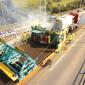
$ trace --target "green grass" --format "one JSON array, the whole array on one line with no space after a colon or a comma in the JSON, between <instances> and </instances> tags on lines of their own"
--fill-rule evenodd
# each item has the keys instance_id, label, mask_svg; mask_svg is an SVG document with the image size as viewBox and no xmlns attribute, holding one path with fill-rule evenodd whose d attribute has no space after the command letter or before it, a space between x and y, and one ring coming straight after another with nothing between
<instances>
[{"instance_id":1,"label":"green grass","mask_svg":"<svg viewBox=\"0 0 85 85\"><path fill-rule=\"evenodd\" d=\"M75 1L77 0L63 0L59 3L62 5L64 5Z\"/></svg>"},{"instance_id":2,"label":"green grass","mask_svg":"<svg viewBox=\"0 0 85 85\"><path fill-rule=\"evenodd\" d=\"M52 2L52 7L56 7L60 5L61 6L69 4L67 3L71 3L77 0L61 0L61 2Z\"/></svg>"},{"instance_id":3,"label":"green grass","mask_svg":"<svg viewBox=\"0 0 85 85\"><path fill-rule=\"evenodd\" d=\"M23 8L26 7L37 7L39 5L40 1L41 0L12 0L12 2L13 2L15 6Z\"/></svg>"},{"instance_id":4,"label":"green grass","mask_svg":"<svg viewBox=\"0 0 85 85\"><path fill-rule=\"evenodd\" d=\"M40 4L40 0L12 0L15 4L20 5L18 6L22 5L22 7L28 6L28 7L32 6L30 7L36 7ZM65 5L74 1L77 1L75 0L61 0L61 2L55 2L55 0L47 0L47 2L51 2L53 7L57 6L58 4L63 5Z\"/></svg>"}]
</instances>

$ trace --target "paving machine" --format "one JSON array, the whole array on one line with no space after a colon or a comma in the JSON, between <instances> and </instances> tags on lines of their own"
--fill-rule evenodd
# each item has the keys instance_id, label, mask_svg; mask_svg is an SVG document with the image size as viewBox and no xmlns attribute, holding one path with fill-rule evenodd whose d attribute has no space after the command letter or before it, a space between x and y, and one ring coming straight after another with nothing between
<instances>
[{"instance_id":1,"label":"paving machine","mask_svg":"<svg viewBox=\"0 0 85 85\"><path fill-rule=\"evenodd\" d=\"M11 79L14 81L21 80L28 74L31 72L36 65L36 63L31 57L24 53L15 49L16 48L13 48L8 45L3 41L0 39L0 69L3 73L4 71L4 75L5 74Z\"/></svg>"}]
</instances>

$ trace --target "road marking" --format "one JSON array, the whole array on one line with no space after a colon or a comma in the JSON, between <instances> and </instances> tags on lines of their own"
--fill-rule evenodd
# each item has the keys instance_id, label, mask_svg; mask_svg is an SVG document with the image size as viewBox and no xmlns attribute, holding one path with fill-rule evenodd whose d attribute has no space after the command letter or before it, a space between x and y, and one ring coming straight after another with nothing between
<instances>
[{"instance_id":1,"label":"road marking","mask_svg":"<svg viewBox=\"0 0 85 85\"><path fill-rule=\"evenodd\" d=\"M62 56L61 57L52 67L49 71L52 71L59 62L63 59L66 54L66 53ZM73 43L67 50L66 52L68 52L68 50L69 50L77 43ZM75 42L79 42L78 41L85 33L85 32L82 34L81 35Z\"/></svg>"}]
</instances>

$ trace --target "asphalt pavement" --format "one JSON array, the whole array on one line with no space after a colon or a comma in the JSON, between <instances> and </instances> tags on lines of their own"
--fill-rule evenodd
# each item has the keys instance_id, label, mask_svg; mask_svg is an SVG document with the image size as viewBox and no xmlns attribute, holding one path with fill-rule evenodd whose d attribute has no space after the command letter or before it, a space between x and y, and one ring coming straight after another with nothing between
<instances>
[{"instance_id":1,"label":"asphalt pavement","mask_svg":"<svg viewBox=\"0 0 85 85\"><path fill-rule=\"evenodd\" d=\"M75 79L82 64L85 58L85 32L83 28L80 33L80 34L77 35L76 40L72 41L72 44L70 48L69 46L69 48L62 56L58 61L56 59L54 62L52 66L48 68L46 68L41 71L34 77L29 81L28 81L27 85L73 85L73 83ZM55 57L57 57L56 55Z\"/></svg>"},{"instance_id":2,"label":"asphalt pavement","mask_svg":"<svg viewBox=\"0 0 85 85\"><path fill-rule=\"evenodd\" d=\"M29 81L28 81L26 85L73 85L73 83L81 67L81 66L85 59L85 29L80 29L78 33L76 35L73 41L72 41L70 46L67 51L60 51L62 52L57 55L57 53L55 57L53 60L53 65L52 63L51 67L42 69L42 70ZM83 25L85 24L85 18L84 16L80 22L80 26L81 25L81 21L84 22ZM59 57L60 57L58 61L57 58Z\"/></svg>"}]
</instances>

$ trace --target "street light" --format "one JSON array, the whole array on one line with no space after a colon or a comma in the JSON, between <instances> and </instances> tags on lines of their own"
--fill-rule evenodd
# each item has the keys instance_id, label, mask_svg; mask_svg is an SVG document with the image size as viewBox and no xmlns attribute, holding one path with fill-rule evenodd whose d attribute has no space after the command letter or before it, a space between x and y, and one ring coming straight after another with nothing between
<instances>
[{"instance_id":1,"label":"street light","mask_svg":"<svg viewBox=\"0 0 85 85\"><path fill-rule=\"evenodd\" d=\"M46 0L40 0L40 14L41 16L43 10L44 12L44 21L46 21L46 15L47 9L46 11L47 6L46 8L46 2L47 4Z\"/></svg>"},{"instance_id":2,"label":"street light","mask_svg":"<svg viewBox=\"0 0 85 85\"><path fill-rule=\"evenodd\" d=\"M0 6L2 14L2 15L4 22L4 32L5 30L5 24L6 26L5 15L4 14L2 1L0 1Z\"/></svg>"}]
</instances>

